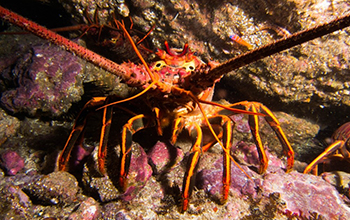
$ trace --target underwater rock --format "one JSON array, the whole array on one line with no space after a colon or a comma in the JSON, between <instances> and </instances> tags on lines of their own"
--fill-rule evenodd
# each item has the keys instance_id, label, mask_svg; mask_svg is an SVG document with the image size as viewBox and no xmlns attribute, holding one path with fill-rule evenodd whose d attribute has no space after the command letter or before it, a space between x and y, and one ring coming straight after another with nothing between
<instances>
[{"instance_id":1,"label":"underwater rock","mask_svg":"<svg viewBox=\"0 0 350 220\"><path fill-rule=\"evenodd\" d=\"M285 201L285 206L282 210L284 213L293 216L297 216L309 218L312 214L316 213L326 219L341 219L345 220L350 218L350 209L344 202L334 187L325 181L320 177L312 175L298 173L294 171L290 173L269 173L265 175L262 188L263 190L263 194L266 196L273 192L280 194L280 199Z\"/></svg>"},{"instance_id":2,"label":"underwater rock","mask_svg":"<svg viewBox=\"0 0 350 220\"><path fill-rule=\"evenodd\" d=\"M332 185L337 189L339 193L343 195L343 199L348 205L350 202L349 188L350 186L350 175L348 172L338 171L334 171L330 172L325 172L320 175L324 180Z\"/></svg>"},{"instance_id":3,"label":"underwater rock","mask_svg":"<svg viewBox=\"0 0 350 220\"><path fill-rule=\"evenodd\" d=\"M127 179L127 188L123 194L119 197L125 201L130 201L134 198L139 194L141 190L147 183L152 174L152 170L150 165L148 163L148 159L146 154L142 147L137 144L133 146L133 150L130 164L130 168L129 173Z\"/></svg>"},{"instance_id":4,"label":"underwater rock","mask_svg":"<svg viewBox=\"0 0 350 220\"><path fill-rule=\"evenodd\" d=\"M129 215L127 211L121 208L119 204L114 203L110 203L106 205L105 204L104 209L103 218L106 219L130 220L135 219Z\"/></svg>"},{"instance_id":5,"label":"underwater rock","mask_svg":"<svg viewBox=\"0 0 350 220\"><path fill-rule=\"evenodd\" d=\"M11 90L6 91L2 94L1 101L6 109L14 113L24 112L32 116L39 114L57 116L68 111L71 106L72 102L76 102L80 100L83 93L82 78L83 66L79 63L79 59L72 54L56 46L47 44L32 46L32 53L25 54L17 63L13 70L17 87Z\"/></svg>"},{"instance_id":6,"label":"underwater rock","mask_svg":"<svg viewBox=\"0 0 350 220\"><path fill-rule=\"evenodd\" d=\"M28 185L24 186L24 191L30 195L31 199L39 202L42 204L48 204L52 205L63 204L69 204L75 201L77 197L77 194L79 190L78 183L74 176L73 176L67 172L61 171L57 171L59 172L54 172L43 176L36 181L30 182Z\"/></svg>"},{"instance_id":7,"label":"underwater rock","mask_svg":"<svg viewBox=\"0 0 350 220\"><path fill-rule=\"evenodd\" d=\"M196 180L197 184L196 185L199 189L203 189L213 198L218 202L222 196L222 190L223 186L222 181L223 171L222 166L223 168L223 160L222 158L218 160L213 164L214 169L204 169L200 171L197 175ZM230 189L234 192L234 196L237 196L243 198L245 194L255 198L257 194L256 189L254 189L258 187L259 182L254 181L249 179L248 178L243 171L238 168L235 164L231 164L231 182ZM250 176L255 176L255 174L245 166L241 168Z\"/></svg>"},{"instance_id":8,"label":"underwater rock","mask_svg":"<svg viewBox=\"0 0 350 220\"><path fill-rule=\"evenodd\" d=\"M0 196L2 203L1 201L0 210L0 218L3 219L29 219L33 217L33 213L29 208L31 207L32 203L28 196L22 191L20 187L11 185L0 186Z\"/></svg>"},{"instance_id":9,"label":"underwater rock","mask_svg":"<svg viewBox=\"0 0 350 220\"><path fill-rule=\"evenodd\" d=\"M252 203L259 204L259 210L263 210L262 204L271 203L274 210L271 214L276 215L281 212L288 216L294 217L309 218L315 215L321 216L327 219L334 219L338 216L342 219L348 219L350 215L350 210L345 203L335 188L321 178L317 176L299 173L294 171L287 173L283 170L285 166L285 162L268 152L266 152L269 160L269 165L265 174L260 175L252 171L252 168L257 169L259 162L257 154L253 153L256 149L255 145L248 145L243 142L241 142L236 149L233 148L234 155L240 160L240 167L250 176L251 180L234 164L231 165L231 179L230 194L234 197L250 199ZM209 195L218 202L222 196L222 159L218 159L210 168L202 169L197 175L197 182L196 186L200 189L204 189ZM229 201L228 206L233 205Z\"/></svg>"},{"instance_id":10,"label":"underwater rock","mask_svg":"<svg viewBox=\"0 0 350 220\"><path fill-rule=\"evenodd\" d=\"M1 163L0 165L5 169L6 173L6 174L11 176L15 175L24 168L24 159L15 151L10 150L6 150L6 151L1 153L0 157L1 159Z\"/></svg>"},{"instance_id":11,"label":"underwater rock","mask_svg":"<svg viewBox=\"0 0 350 220\"><path fill-rule=\"evenodd\" d=\"M248 117L243 114L236 114L229 117L235 122L234 128L238 131L242 133L251 133L251 131L248 122ZM262 122L261 118L259 118L259 122L261 123Z\"/></svg>"},{"instance_id":12,"label":"underwater rock","mask_svg":"<svg viewBox=\"0 0 350 220\"><path fill-rule=\"evenodd\" d=\"M315 136L319 133L320 129L320 125L316 123L303 118L299 118L287 113L281 112L273 112L286 136L289 142L292 143L292 147L295 153L295 159L302 161L308 161L309 163L311 153L317 154L317 152L321 153L323 151L323 147L318 145L315 141ZM283 150L279 141L276 137L275 133L266 122L263 117L259 117L259 126L261 138L264 143L264 140L268 140L268 146L271 151L276 152L278 156L283 156ZM238 144L242 140L253 140L251 134L248 122L248 116L246 115L237 114L229 117L235 122L234 137Z\"/></svg>"},{"instance_id":13,"label":"underwater rock","mask_svg":"<svg viewBox=\"0 0 350 220\"><path fill-rule=\"evenodd\" d=\"M2 109L0 109L0 146L9 138L13 136L15 136L14 135L19 127L20 127L20 120L15 117L9 115Z\"/></svg>"},{"instance_id":14,"label":"underwater rock","mask_svg":"<svg viewBox=\"0 0 350 220\"><path fill-rule=\"evenodd\" d=\"M97 220L100 214L100 208L98 202L96 202L93 198L89 197L87 199L81 202L77 210L70 214L68 218L70 220Z\"/></svg>"},{"instance_id":15,"label":"underwater rock","mask_svg":"<svg viewBox=\"0 0 350 220\"><path fill-rule=\"evenodd\" d=\"M184 155L182 150L181 149L174 146L169 146L166 144L162 142L158 141L148 152L149 163L150 163L154 170L155 174L159 174L164 172L165 171L169 171L169 169L175 165L180 161L183 159Z\"/></svg>"},{"instance_id":16,"label":"underwater rock","mask_svg":"<svg viewBox=\"0 0 350 220\"><path fill-rule=\"evenodd\" d=\"M127 183L128 183L128 187L121 197L124 201L129 201L134 198L147 183L152 174L152 170L150 165L148 163L148 158L145 152L142 147L137 144L133 149L133 152L130 164L130 171L129 171Z\"/></svg>"},{"instance_id":17,"label":"underwater rock","mask_svg":"<svg viewBox=\"0 0 350 220\"><path fill-rule=\"evenodd\" d=\"M94 149L92 146L84 145L79 144L79 145L74 146L74 147L72 150L69 163L69 170L73 172L78 171L76 172L80 172L81 171L83 166L87 159L91 154Z\"/></svg>"}]
</instances>

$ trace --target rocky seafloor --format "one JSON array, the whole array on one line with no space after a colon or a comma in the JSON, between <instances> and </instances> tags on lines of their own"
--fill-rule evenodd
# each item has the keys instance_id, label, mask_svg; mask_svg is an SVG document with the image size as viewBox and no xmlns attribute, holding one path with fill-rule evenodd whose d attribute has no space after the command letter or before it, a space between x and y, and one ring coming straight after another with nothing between
<instances>
[{"instance_id":1,"label":"rocky seafloor","mask_svg":"<svg viewBox=\"0 0 350 220\"><path fill-rule=\"evenodd\" d=\"M117 111L114 117L116 123L110 143L107 164L107 176L101 176L96 167L96 158L101 117L92 117L92 123L88 124L85 143L74 152L75 164L71 164L71 173L56 170L56 160L68 137L75 117L84 104L93 96L116 94L122 97L130 96L136 90L120 82L118 78L43 40L28 34L14 35L0 35L0 82L1 98L0 121L0 152L1 166L0 189L0 215L2 219L223 219L350 219L349 201L347 195L349 175L345 172L328 172L320 176L301 173L307 164L327 146L326 140L338 126L348 121L349 100L349 29L344 29L263 60L225 75L216 88L215 100L226 99L232 102L248 99L262 102L274 111L296 154L295 170L286 174L282 149L274 133L264 121L260 120L263 143L268 152L269 165L266 173L261 175L256 172L259 165L256 148L252 141L246 116L238 115L232 116L235 126L232 154L251 179L233 164L230 194L226 204L220 204L222 179L222 151L218 145L202 155L188 212L180 213L181 188L191 141L187 135L182 135L174 148L167 145L167 140L157 137L153 131L140 132L135 138L141 145L134 143L128 189L123 193L119 192L116 179L118 154L118 135L126 115ZM119 19L129 13L136 29L145 33L155 24L154 29L146 41L149 48L162 47L165 39L174 47L182 47L185 42L205 60L211 59L222 61L244 52L249 49L230 40L229 35L238 34L255 48L282 37L278 27L291 33L323 23L349 11L348 1L261 1L257 4L247 1L224 1L212 4L207 1L75 1L61 0L57 5L77 22L87 22L84 10L92 17L98 7L99 22L105 22L115 10ZM135 60L125 41L118 45L118 61ZM91 38L84 36L76 42L90 47ZM7 31L22 31L5 23L1 28ZM44 1L32 1L33 6L39 4L51 8L50 4ZM335 167L336 171L350 166L346 163ZM32 14L41 13L33 7ZM73 38L81 35L72 31ZM143 144L145 137L152 140ZM91 48L101 51L98 45ZM111 56L110 50L105 56Z\"/></svg>"}]
</instances>

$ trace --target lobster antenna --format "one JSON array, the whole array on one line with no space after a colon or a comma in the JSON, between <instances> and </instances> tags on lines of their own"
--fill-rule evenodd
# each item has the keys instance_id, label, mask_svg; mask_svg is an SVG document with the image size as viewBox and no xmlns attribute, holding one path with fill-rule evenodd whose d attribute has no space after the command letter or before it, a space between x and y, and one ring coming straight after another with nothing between
<instances>
[{"instance_id":1,"label":"lobster antenna","mask_svg":"<svg viewBox=\"0 0 350 220\"><path fill-rule=\"evenodd\" d=\"M0 18L11 23L16 25L29 32L33 34L49 41L54 44L59 46L63 48L94 64L116 75L126 81L127 81L131 78L131 74L126 71L117 64L110 60L101 56L82 46L54 32L49 30L42 26L19 15L7 9L0 6Z\"/></svg>"}]
</instances>

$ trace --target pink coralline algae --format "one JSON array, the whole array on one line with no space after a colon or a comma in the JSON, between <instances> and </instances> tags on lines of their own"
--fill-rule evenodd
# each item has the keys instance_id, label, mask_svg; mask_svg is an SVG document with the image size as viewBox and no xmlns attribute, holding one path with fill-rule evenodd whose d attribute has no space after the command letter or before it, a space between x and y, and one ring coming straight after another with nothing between
<instances>
[{"instance_id":1,"label":"pink coralline algae","mask_svg":"<svg viewBox=\"0 0 350 220\"><path fill-rule=\"evenodd\" d=\"M134 152L132 155L130 165L130 170L128 176L128 187L121 197L124 201L129 201L137 196L141 189L145 186L152 174L152 170L148 162L147 156L143 148L137 145L138 150L137 151L139 152L132 151Z\"/></svg>"},{"instance_id":2,"label":"pink coralline algae","mask_svg":"<svg viewBox=\"0 0 350 220\"><path fill-rule=\"evenodd\" d=\"M242 168L251 178L250 180L236 165L232 164L231 169L231 186L230 191L236 196L254 201L257 203L269 200L273 194L274 198L277 194L282 205L276 206L278 212L291 217L309 218L316 215L326 219L350 219L350 209L345 203L335 188L320 177L312 175L307 175L293 171L289 173L284 172L285 163L280 159L268 152L267 153L269 160L269 165L266 173L262 175L258 174L250 169L257 167L258 159L253 151L256 151L255 145L248 145L241 141L237 148L231 149L239 160ZM210 196L216 200L220 199L222 195L222 159L218 159L211 168L204 169L199 172L197 178L197 188L205 190Z\"/></svg>"},{"instance_id":3,"label":"pink coralline algae","mask_svg":"<svg viewBox=\"0 0 350 220\"><path fill-rule=\"evenodd\" d=\"M261 183L261 179L249 179L247 175L251 177L259 176L245 165L239 165L245 171L243 172L240 168L234 164L231 164L231 183L230 188L232 192L234 192L235 196L242 197L250 196L254 198L258 195L256 189ZM222 191L223 187L222 183L223 171L223 161L222 157L217 160L213 164L212 168L207 168L200 171L197 175L197 188L205 190L210 196L216 200L220 200L222 196ZM233 148L232 150L237 157L242 157L245 163L255 166L257 165L258 158L257 155L255 145L248 146L243 142L239 143L237 148ZM252 164L248 163L252 161Z\"/></svg>"},{"instance_id":4,"label":"pink coralline algae","mask_svg":"<svg viewBox=\"0 0 350 220\"><path fill-rule=\"evenodd\" d=\"M24 160L16 151L8 150L1 154L1 166L5 169L6 173L6 174L11 176L15 175L24 168Z\"/></svg>"},{"instance_id":5,"label":"pink coralline algae","mask_svg":"<svg viewBox=\"0 0 350 220\"><path fill-rule=\"evenodd\" d=\"M246 163L251 164L257 166L259 166L259 157L258 152L255 145L248 145L244 142L242 141L237 144L235 148L232 149L235 154L236 155L240 155Z\"/></svg>"},{"instance_id":6,"label":"pink coralline algae","mask_svg":"<svg viewBox=\"0 0 350 220\"><path fill-rule=\"evenodd\" d=\"M280 172L282 173L270 173L265 176L262 190L263 188L264 195L268 195L273 192L280 194L280 198L286 202L286 207L281 211L292 216L297 216L310 217L310 214L314 213L318 213L326 219L350 219L350 208L346 206L346 205L338 193L333 186L326 182L320 177L311 175L307 175L296 172L286 173Z\"/></svg>"},{"instance_id":7,"label":"pink coralline algae","mask_svg":"<svg viewBox=\"0 0 350 220\"><path fill-rule=\"evenodd\" d=\"M250 128L248 123L247 122L247 117L246 117L242 114L236 114L238 115L233 115L229 117L234 121L235 121L235 127L237 130L238 131L244 133L250 133Z\"/></svg>"},{"instance_id":8,"label":"pink coralline algae","mask_svg":"<svg viewBox=\"0 0 350 220\"><path fill-rule=\"evenodd\" d=\"M222 158L213 163L216 169L205 169L197 174L197 186L199 189L203 189L213 198L219 201L222 195L222 175L223 173L222 168L223 162ZM260 181L253 181L248 178L237 166L233 165L231 167L231 190L235 191L235 196L250 195L253 197L257 196L256 188ZM242 166L243 169L248 175L253 176L253 172L246 167L247 166Z\"/></svg>"},{"instance_id":9,"label":"pink coralline algae","mask_svg":"<svg viewBox=\"0 0 350 220\"><path fill-rule=\"evenodd\" d=\"M4 106L9 110L15 113L24 112L30 115L35 115L40 112L55 116L59 115L64 112L67 112L70 107L72 102L78 102L83 93L81 73L83 69L82 65L78 62L78 58L70 53L63 50L58 47L45 44L32 47L32 53L25 54L17 63L12 71L15 77L14 81L17 81L17 88L6 91L2 94L1 101Z\"/></svg>"},{"instance_id":10,"label":"pink coralline algae","mask_svg":"<svg viewBox=\"0 0 350 220\"><path fill-rule=\"evenodd\" d=\"M168 167L169 168L177 164L177 162L181 161L183 159L184 155L182 150L173 146L169 146L162 142L157 142L151 149L148 153L149 161L156 173L159 174L165 171L168 171Z\"/></svg>"},{"instance_id":11,"label":"pink coralline algae","mask_svg":"<svg viewBox=\"0 0 350 220\"><path fill-rule=\"evenodd\" d=\"M79 170L81 170L82 167L84 162L86 162L87 157L92 153L93 149L93 147L89 147L82 145L76 145L72 151L71 159L70 162L69 166L72 171Z\"/></svg>"}]
</instances>

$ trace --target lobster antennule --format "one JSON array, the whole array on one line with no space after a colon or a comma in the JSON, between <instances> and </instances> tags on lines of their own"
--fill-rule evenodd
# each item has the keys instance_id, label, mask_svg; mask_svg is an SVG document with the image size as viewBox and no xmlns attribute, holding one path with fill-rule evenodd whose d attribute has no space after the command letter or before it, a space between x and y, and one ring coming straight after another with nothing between
<instances>
[{"instance_id":1,"label":"lobster antennule","mask_svg":"<svg viewBox=\"0 0 350 220\"><path fill-rule=\"evenodd\" d=\"M189 50L189 46L188 43L185 43L185 44L182 51L180 52L182 53L176 54L170 49L169 44L166 40L164 43L166 49L166 53L173 57L181 57L187 54Z\"/></svg>"},{"instance_id":2,"label":"lobster antennule","mask_svg":"<svg viewBox=\"0 0 350 220\"><path fill-rule=\"evenodd\" d=\"M183 50L178 56L179 57L184 56L189 50L189 48L188 43L185 43Z\"/></svg>"}]
</instances>

